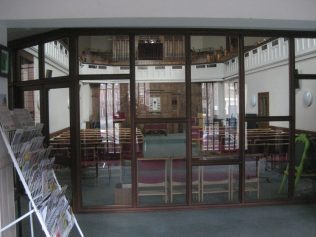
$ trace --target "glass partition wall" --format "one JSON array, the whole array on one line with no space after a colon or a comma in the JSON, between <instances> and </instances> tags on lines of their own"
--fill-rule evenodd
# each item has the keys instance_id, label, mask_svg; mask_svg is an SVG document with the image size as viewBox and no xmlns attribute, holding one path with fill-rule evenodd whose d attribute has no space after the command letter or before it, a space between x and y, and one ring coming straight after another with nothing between
<instances>
[{"instance_id":1,"label":"glass partition wall","mask_svg":"<svg viewBox=\"0 0 316 237\"><path fill-rule=\"evenodd\" d=\"M240 162L239 149L239 81L238 69L229 71L229 67L238 68L238 38L231 36L191 36L191 132L192 162L198 164L202 161L204 165L199 165L193 166L192 173L192 195L194 203L203 203L212 204L236 202L239 196L239 167L235 164ZM194 194L199 188L199 194L198 198L194 198Z\"/></svg>"},{"instance_id":2,"label":"glass partition wall","mask_svg":"<svg viewBox=\"0 0 316 237\"><path fill-rule=\"evenodd\" d=\"M304 91L295 88L295 76L307 74L312 75L309 59L303 56L314 49L315 39L298 39L282 37L251 37L243 33L229 34L223 30L219 35L212 35L212 30L206 30L202 35L181 31L169 32L153 31L149 34L145 31L125 32L121 35L116 35L118 31L98 32L87 35L76 29L73 36L63 34L46 42L34 40L34 45L13 45L14 62L18 72L14 74L14 102L16 106L28 109L36 122L45 122L44 133L49 139L46 143L53 146L58 179L69 186L68 192L75 210L105 210L138 208L142 209L187 206L204 206L293 199L311 197L314 190L313 168L307 176L302 174L296 182L295 165L295 111L292 106L296 98L296 111L302 110L298 100L303 99L306 112L313 111L312 91L307 92L306 82L299 81ZM310 131L306 127L305 118L296 112L296 133Z\"/></svg>"},{"instance_id":3,"label":"glass partition wall","mask_svg":"<svg viewBox=\"0 0 316 237\"><path fill-rule=\"evenodd\" d=\"M135 38L135 75L136 129L140 130L144 136L143 153L137 154L137 198L139 206L158 205L186 204L186 182L187 178L186 173L187 158L186 147L186 95L185 90L186 86L185 81L185 49L184 51L185 40L183 35L137 35ZM177 120L177 122L172 122L172 120Z\"/></svg>"},{"instance_id":4,"label":"glass partition wall","mask_svg":"<svg viewBox=\"0 0 316 237\"><path fill-rule=\"evenodd\" d=\"M295 145L295 165L296 171L294 185L294 194L297 199L311 198L315 197L316 191L316 177L315 173L316 169L316 123L312 121L316 112L315 100L316 92L316 70L314 66L315 58L309 60L305 60L306 54L316 48L316 37L312 38L295 38L294 42L295 44L295 56L297 73L300 77L295 86L295 112L295 123L296 121L295 132L296 136ZM288 178L285 173L285 182L284 186L286 187Z\"/></svg>"}]
</instances>

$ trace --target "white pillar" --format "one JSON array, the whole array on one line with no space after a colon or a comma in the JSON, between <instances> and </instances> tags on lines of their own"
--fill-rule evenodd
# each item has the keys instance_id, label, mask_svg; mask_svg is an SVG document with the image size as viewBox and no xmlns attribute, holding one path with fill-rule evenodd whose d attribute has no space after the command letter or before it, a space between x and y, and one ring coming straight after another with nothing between
<instances>
[{"instance_id":1,"label":"white pillar","mask_svg":"<svg viewBox=\"0 0 316 237\"><path fill-rule=\"evenodd\" d=\"M14 194L13 171L13 165L8 154L1 136L0 137L0 227L3 227L15 220L15 211ZM0 77L0 95L1 99L4 95L8 98L8 86L6 78ZM7 29L0 26L0 44L6 46L7 44ZM2 233L0 233L0 237L16 237L16 230L15 226Z\"/></svg>"}]
</instances>

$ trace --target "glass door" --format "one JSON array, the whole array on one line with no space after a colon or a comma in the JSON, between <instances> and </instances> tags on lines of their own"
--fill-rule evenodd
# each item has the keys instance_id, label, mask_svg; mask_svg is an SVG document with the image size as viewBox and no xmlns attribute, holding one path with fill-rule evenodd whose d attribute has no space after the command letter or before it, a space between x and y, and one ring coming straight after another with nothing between
<instances>
[{"instance_id":1,"label":"glass door","mask_svg":"<svg viewBox=\"0 0 316 237\"><path fill-rule=\"evenodd\" d=\"M131 165L132 157L131 148L132 148L130 112L130 98L129 94L130 88L129 80L82 80L80 83L80 165L82 200L83 207L92 207L110 205L116 205L125 206L131 205ZM139 130L137 134L138 145L142 150L143 137Z\"/></svg>"}]
</instances>

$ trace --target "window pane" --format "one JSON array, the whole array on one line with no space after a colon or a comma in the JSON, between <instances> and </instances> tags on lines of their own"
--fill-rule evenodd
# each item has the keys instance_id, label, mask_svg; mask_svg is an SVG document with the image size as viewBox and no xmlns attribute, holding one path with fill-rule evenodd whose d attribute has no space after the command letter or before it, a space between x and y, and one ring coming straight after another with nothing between
<instances>
[{"instance_id":1,"label":"window pane","mask_svg":"<svg viewBox=\"0 0 316 237\"><path fill-rule=\"evenodd\" d=\"M136 90L136 116L140 118L157 118L180 117L185 117L185 83L152 83L142 82L137 79Z\"/></svg>"},{"instance_id":2,"label":"window pane","mask_svg":"<svg viewBox=\"0 0 316 237\"><path fill-rule=\"evenodd\" d=\"M192 155L201 159L209 159L229 157L229 154L233 155L238 153L239 145L238 125L239 113L238 90L238 82L235 81L228 80L224 82L212 82L192 83L191 91L192 97Z\"/></svg>"},{"instance_id":3,"label":"window pane","mask_svg":"<svg viewBox=\"0 0 316 237\"><path fill-rule=\"evenodd\" d=\"M238 125L239 114L238 85L238 67L237 63L238 41L237 37L227 36L191 36L191 55L192 61L191 72L192 82L191 86L192 136L192 157L200 159L218 159L236 157L239 148ZM234 67L229 63L234 60Z\"/></svg>"},{"instance_id":4,"label":"window pane","mask_svg":"<svg viewBox=\"0 0 316 237\"><path fill-rule=\"evenodd\" d=\"M126 74L130 72L129 65L129 37L125 35L119 35L115 36L83 36L79 37L79 46L78 50L79 60L79 74Z\"/></svg>"},{"instance_id":5,"label":"window pane","mask_svg":"<svg viewBox=\"0 0 316 237\"><path fill-rule=\"evenodd\" d=\"M245 37L245 47L246 51L245 56L245 102L246 116L289 116L289 76L288 53L288 41L284 38L271 38L249 37ZM262 128L268 125L264 122L257 125Z\"/></svg>"},{"instance_id":6,"label":"window pane","mask_svg":"<svg viewBox=\"0 0 316 237\"><path fill-rule=\"evenodd\" d=\"M0 83L0 106L2 106L7 107L8 105L8 80L1 80Z\"/></svg>"},{"instance_id":7,"label":"window pane","mask_svg":"<svg viewBox=\"0 0 316 237\"><path fill-rule=\"evenodd\" d=\"M69 75L69 41L67 38L63 38L65 39L55 40L44 44L45 52L45 78L57 77L61 76L65 76Z\"/></svg>"},{"instance_id":8,"label":"window pane","mask_svg":"<svg viewBox=\"0 0 316 237\"><path fill-rule=\"evenodd\" d=\"M185 117L185 77L184 54L184 37L175 35L174 36L154 35L141 35L136 37L136 101L137 117L144 118L152 118Z\"/></svg>"},{"instance_id":9,"label":"window pane","mask_svg":"<svg viewBox=\"0 0 316 237\"><path fill-rule=\"evenodd\" d=\"M19 50L17 54L20 65L19 64L20 71L20 75L21 81L24 81L35 80L39 79L39 71L38 52L38 47L37 45L21 50Z\"/></svg>"},{"instance_id":10,"label":"window pane","mask_svg":"<svg viewBox=\"0 0 316 237\"><path fill-rule=\"evenodd\" d=\"M31 115L31 116L35 123L40 123L40 91L38 90L34 90L36 91L24 91L24 108L28 110Z\"/></svg>"},{"instance_id":11,"label":"window pane","mask_svg":"<svg viewBox=\"0 0 316 237\"><path fill-rule=\"evenodd\" d=\"M129 80L122 80L116 81L105 80L103 81L82 81L80 88L80 111L81 131L80 135L81 147L81 156L80 160L82 177L81 178L83 205L88 206L113 205L131 205L131 171L130 167L131 163L131 144L130 113Z\"/></svg>"},{"instance_id":12,"label":"window pane","mask_svg":"<svg viewBox=\"0 0 316 237\"><path fill-rule=\"evenodd\" d=\"M185 60L184 41L184 35L137 35L136 38L136 65L184 65Z\"/></svg>"},{"instance_id":13,"label":"window pane","mask_svg":"<svg viewBox=\"0 0 316 237\"><path fill-rule=\"evenodd\" d=\"M283 175L289 162L288 155L289 141L288 122L268 122L269 126L268 128L252 128L255 126L250 126L248 121L246 132L246 159L245 164L246 200L267 200L283 198L287 198L287 182L282 184L282 179L287 177Z\"/></svg>"},{"instance_id":14,"label":"window pane","mask_svg":"<svg viewBox=\"0 0 316 237\"><path fill-rule=\"evenodd\" d=\"M296 150L295 155L297 171L296 174L297 183L295 189L295 196L298 198L311 198L315 197L316 189L316 185L315 181L316 173L316 125L315 121L316 107L315 99L316 93L316 81L312 80L300 79L297 84L295 96L296 96L296 105L295 109L296 115L296 135L306 134L310 144L306 158L302 152L304 149L300 142L295 146ZM316 62L315 57L309 56L315 54L316 44L316 38L295 38L295 52L296 68L299 74L316 74L315 63ZM298 168L301 163L304 163L302 171Z\"/></svg>"},{"instance_id":15,"label":"window pane","mask_svg":"<svg viewBox=\"0 0 316 237\"><path fill-rule=\"evenodd\" d=\"M238 95L238 82L236 81L227 80L226 82L212 82L192 83L191 92L192 90L192 155L201 159L210 159L223 157L227 157L237 153L239 148L238 127L239 110Z\"/></svg>"},{"instance_id":16,"label":"window pane","mask_svg":"<svg viewBox=\"0 0 316 237\"><path fill-rule=\"evenodd\" d=\"M171 203L182 204L186 203L186 145L184 124L172 123L146 123L146 124L137 124L137 135L141 130L144 135L143 140L143 144L139 141L137 151L138 173L138 199L140 205L158 205Z\"/></svg>"},{"instance_id":17,"label":"window pane","mask_svg":"<svg viewBox=\"0 0 316 237\"><path fill-rule=\"evenodd\" d=\"M55 158L55 167L54 169L59 183L63 186L67 185L66 194L70 201L72 198L71 165L70 128L69 100L69 88L61 88L59 89L49 89L49 126L50 144L52 147L51 156Z\"/></svg>"},{"instance_id":18,"label":"window pane","mask_svg":"<svg viewBox=\"0 0 316 237\"><path fill-rule=\"evenodd\" d=\"M315 64L316 60L316 58L314 57L305 57L308 55L315 52L316 48L316 38L295 38L295 58L296 62L295 66L298 71L299 74L316 74ZM302 84L305 81L301 81Z\"/></svg>"}]
</instances>

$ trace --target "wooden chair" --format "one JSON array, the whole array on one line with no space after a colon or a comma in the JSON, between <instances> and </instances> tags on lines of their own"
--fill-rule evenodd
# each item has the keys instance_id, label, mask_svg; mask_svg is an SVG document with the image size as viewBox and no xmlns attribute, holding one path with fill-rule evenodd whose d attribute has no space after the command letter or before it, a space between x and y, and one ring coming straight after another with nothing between
<instances>
[{"instance_id":1,"label":"wooden chair","mask_svg":"<svg viewBox=\"0 0 316 237\"><path fill-rule=\"evenodd\" d=\"M260 196L260 182L259 184L260 176L260 163L258 158L249 158L251 159L246 159L245 164L245 192L256 192L256 196L258 200Z\"/></svg>"},{"instance_id":2,"label":"wooden chair","mask_svg":"<svg viewBox=\"0 0 316 237\"><path fill-rule=\"evenodd\" d=\"M256 192L256 198L259 199L260 195L260 182L259 184L260 178L260 162L259 157L250 157L252 158L247 158L245 162L245 192ZM238 190L239 189L235 188L234 182L235 184L235 180L239 180L239 172L234 172L234 168L231 168L231 200L233 200L234 192L238 192Z\"/></svg>"},{"instance_id":3,"label":"wooden chair","mask_svg":"<svg viewBox=\"0 0 316 237\"><path fill-rule=\"evenodd\" d=\"M224 165L226 166L205 166L201 168L201 201L203 201L205 197L205 195L210 194L215 194L222 193L227 194L227 199L230 200L231 198L231 178L230 180L231 169L229 165Z\"/></svg>"},{"instance_id":4,"label":"wooden chair","mask_svg":"<svg viewBox=\"0 0 316 237\"><path fill-rule=\"evenodd\" d=\"M173 200L173 196L176 195L186 194L186 160L182 158L180 159L173 159L171 160L170 173L170 201L172 204ZM200 200L200 171L199 167L195 166L192 169L192 194L196 194L198 199L199 202Z\"/></svg>"},{"instance_id":5,"label":"wooden chair","mask_svg":"<svg viewBox=\"0 0 316 237\"><path fill-rule=\"evenodd\" d=\"M160 196L164 197L165 204L168 202L167 173L167 167L166 163L167 163L165 159L138 159L138 196Z\"/></svg>"},{"instance_id":6,"label":"wooden chair","mask_svg":"<svg viewBox=\"0 0 316 237\"><path fill-rule=\"evenodd\" d=\"M98 164L97 157L95 151L95 147L84 146L82 147L81 148L81 157L80 162L82 167L95 167L96 171L96 177L98 177Z\"/></svg>"},{"instance_id":7,"label":"wooden chair","mask_svg":"<svg viewBox=\"0 0 316 237\"><path fill-rule=\"evenodd\" d=\"M62 166L66 166L70 167L71 165L70 148L68 147L53 147L51 151L51 157L55 157L55 161L54 164Z\"/></svg>"}]
</instances>

